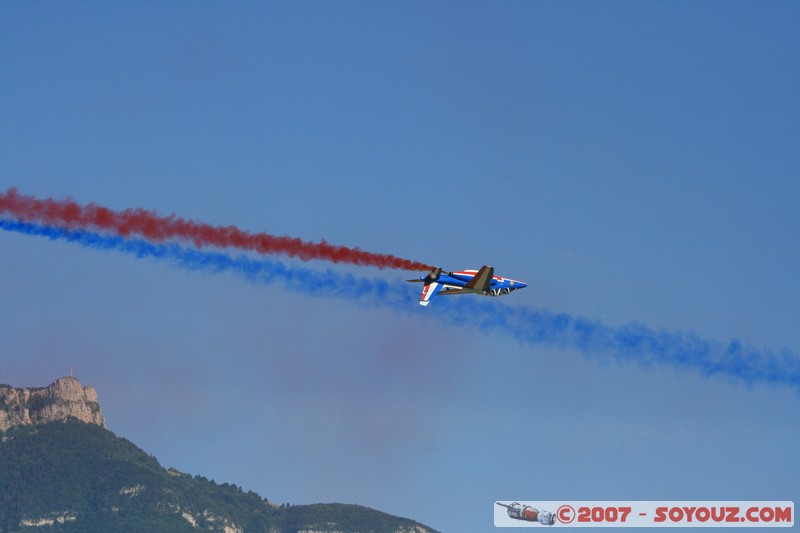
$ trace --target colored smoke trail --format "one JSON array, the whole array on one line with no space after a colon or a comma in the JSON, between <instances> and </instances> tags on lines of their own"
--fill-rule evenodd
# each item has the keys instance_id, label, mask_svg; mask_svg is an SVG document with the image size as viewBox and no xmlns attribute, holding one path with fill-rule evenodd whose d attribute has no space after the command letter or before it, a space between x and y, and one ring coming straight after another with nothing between
<instances>
[{"instance_id":1,"label":"colored smoke trail","mask_svg":"<svg viewBox=\"0 0 800 533\"><path fill-rule=\"evenodd\" d=\"M70 230L14 221L0 220L0 229L77 243L85 247L169 261L178 267L211 273L235 272L251 283L266 285L279 284L290 290L314 296L333 297L410 313L420 313L450 325L466 326L513 336L521 343L529 345L545 345L578 350L590 357L634 361L644 366L662 364L697 371L707 376L720 375L746 382L788 386L800 390L800 358L788 349L778 352L761 350L733 340L726 344L685 333L658 330L636 323L614 327L583 317L524 306L509 306L502 302L488 302L473 298L442 298L424 310L418 306L418 287L397 281L371 280L340 273L292 267L277 261L253 259L245 256L233 257L223 253L192 250L173 244L156 244L145 241L100 235L83 230Z\"/></svg>"},{"instance_id":2,"label":"colored smoke trail","mask_svg":"<svg viewBox=\"0 0 800 533\"><path fill-rule=\"evenodd\" d=\"M372 280L334 272L291 267L279 261L256 259L242 255L234 257L224 253L193 250L173 243L155 244L144 240L102 235L84 230L75 230L0 219L0 229L27 235L44 236L50 239L76 243L87 248L121 253L143 258L165 260L181 268L209 273L235 272L251 282L264 285L279 284L291 290L317 296L326 296L358 301L365 304L400 307L405 305L410 301L416 303L416 293L405 284L391 284L384 280Z\"/></svg>"},{"instance_id":3,"label":"colored smoke trail","mask_svg":"<svg viewBox=\"0 0 800 533\"><path fill-rule=\"evenodd\" d=\"M93 203L82 205L70 200L39 199L32 196L19 194L15 188L11 188L4 193L0 193L0 214L5 213L22 222L34 222L73 229L100 230L110 232L123 237L138 235L151 242L161 242L174 239L191 241L197 247L212 246L252 251L262 254L283 254L306 261L315 259L356 265L419 271L434 268L424 263L400 258L393 255L367 252L360 249L332 245L324 241L317 243L304 241L298 238L243 231L235 226L219 227L174 216L162 216L153 211L141 209L112 210Z\"/></svg>"},{"instance_id":4,"label":"colored smoke trail","mask_svg":"<svg viewBox=\"0 0 800 533\"><path fill-rule=\"evenodd\" d=\"M546 344L566 349L574 349L583 352L587 357L601 359L613 358L620 362L634 361L643 366L662 364L694 370L706 376L722 375L749 383L763 383L796 387L800 393L800 357L787 349L779 351L762 350L742 343L735 339L726 344L715 340L703 339L693 333L670 332L656 329L635 322L621 326L610 326L589 318L528 307L490 306L481 305L474 301L461 301L447 308L451 320L471 322L487 330L495 330L511 335L521 343L533 345Z\"/></svg>"}]
</instances>

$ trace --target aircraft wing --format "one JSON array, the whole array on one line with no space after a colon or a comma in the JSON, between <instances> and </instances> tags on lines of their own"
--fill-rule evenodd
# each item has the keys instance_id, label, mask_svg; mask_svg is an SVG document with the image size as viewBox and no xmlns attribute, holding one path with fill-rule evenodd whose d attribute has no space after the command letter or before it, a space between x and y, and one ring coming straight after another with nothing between
<instances>
[{"instance_id":1,"label":"aircraft wing","mask_svg":"<svg viewBox=\"0 0 800 533\"><path fill-rule=\"evenodd\" d=\"M483 266L467 284L466 283L465 289L471 289L480 292L484 292L489 290L494 274L494 268L489 266Z\"/></svg>"}]
</instances>

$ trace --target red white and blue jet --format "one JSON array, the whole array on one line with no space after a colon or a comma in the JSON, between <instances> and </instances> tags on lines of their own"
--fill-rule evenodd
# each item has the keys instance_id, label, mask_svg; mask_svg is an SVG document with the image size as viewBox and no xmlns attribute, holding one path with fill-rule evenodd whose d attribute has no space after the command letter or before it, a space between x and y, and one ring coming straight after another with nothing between
<instances>
[{"instance_id":1,"label":"red white and blue jet","mask_svg":"<svg viewBox=\"0 0 800 533\"><path fill-rule=\"evenodd\" d=\"M441 268L436 268L426 276L418 279L406 280L410 282L424 282L424 286L420 298L420 305L427 306L432 298L437 295L478 294L489 296L499 296L512 293L512 291L526 287L526 283L511 279L494 276L494 267L484 266L479 270L467 270L456 272L443 272Z\"/></svg>"}]
</instances>

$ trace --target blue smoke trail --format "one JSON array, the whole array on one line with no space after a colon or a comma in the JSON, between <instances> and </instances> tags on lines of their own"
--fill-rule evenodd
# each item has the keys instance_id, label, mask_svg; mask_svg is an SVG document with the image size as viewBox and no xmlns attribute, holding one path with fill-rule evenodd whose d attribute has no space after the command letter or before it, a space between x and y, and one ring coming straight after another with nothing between
<instances>
[{"instance_id":1,"label":"blue smoke trail","mask_svg":"<svg viewBox=\"0 0 800 533\"><path fill-rule=\"evenodd\" d=\"M180 268L211 273L233 272L239 274L252 283L263 284L281 284L291 290L315 296L326 296L355 301L366 304L401 308L417 297L412 289L403 285L391 284L383 280L370 280L328 270L322 271L290 267L279 261L264 259L255 259L242 255L236 257L218 252L203 252L173 244L155 244L141 239L127 239L117 236L107 236L84 230L75 230L29 223L0 219L0 229L28 235L43 236L50 239L76 243L84 247L133 255L139 258L150 258L169 261Z\"/></svg>"},{"instance_id":2,"label":"blue smoke trail","mask_svg":"<svg viewBox=\"0 0 800 533\"><path fill-rule=\"evenodd\" d=\"M535 308L498 306L491 309L473 302L461 302L447 309L454 320L481 325L483 329L496 330L511 335L524 344L546 344L565 349L576 349L588 356L613 357L620 362L635 361L644 367L658 363L698 370L705 376L722 375L749 383L766 383L800 388L800 358L790 350L774 351L762 350L746 345L735 339L726 344L713 340L703 339L694 334L658 330L636 323L614 327L587 318Z\"/></svg>"},{"instance_id":3,"label":"blue smoke trail","mask_svg":"<svg viewBox=\"0 0 800 533\"><path fill-rule=\"evenodd\" d=\"M707 376L720 375L750 383L763 383L800 388L800 358L788 349L778 352L761 350L732 339L728 344L700 338L694 334L658 330L636 323L614 327L583 317L522 306L490 305L477 299L442 298L435 303L441 312L434 315L428 307L425 314L455 324L470 326L511 335L521 343L531 345L545 344L565 349L576 349L591 357L613 357L620 361L635 361L644 366L658 363L696 370ZM328 270L319 271L287 266L282 262L187 249L175 244L155 244L142 240L102 235L82 230L73 230L0 219L0 229L30 235L44 236L51 239L77 243L85 247L168 261L181 268L211 273L233 272L256 284L279 284L290 290L316 296L339 298L373 306L380 306L407 313L419 313L417 288L404 283L365 279Z\"/></svg>"}]
</instances>

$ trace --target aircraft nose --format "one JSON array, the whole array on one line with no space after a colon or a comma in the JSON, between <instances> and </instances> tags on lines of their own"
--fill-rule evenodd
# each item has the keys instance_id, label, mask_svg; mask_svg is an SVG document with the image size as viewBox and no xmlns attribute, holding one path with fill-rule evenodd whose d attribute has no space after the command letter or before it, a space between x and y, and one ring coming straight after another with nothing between
<instances>
[{"instance_id":1,"label":"aircraft nose","mask_svg":"<svg viewBox=\"0 0 800 533\"><path fill-rule=\"evenodd\" d=\"M517 285L517 288L523 288L527 287L527 283L521 282L515 282L515 285Z\"/></svg>"}]
</instances>

